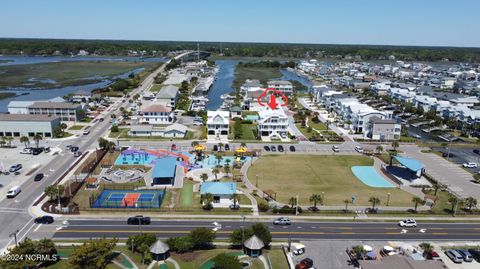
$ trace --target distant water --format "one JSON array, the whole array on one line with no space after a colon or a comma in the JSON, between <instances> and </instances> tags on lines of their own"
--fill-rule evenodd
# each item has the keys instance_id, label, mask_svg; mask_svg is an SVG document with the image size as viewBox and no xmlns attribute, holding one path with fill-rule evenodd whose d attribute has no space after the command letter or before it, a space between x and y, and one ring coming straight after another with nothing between
<instances>
[{"instance_id":1,"label":"distant water","mask_svg":"<svg viewBox=\"0 0 480 269\"><path fill-rule=\"evenodd\" d=\"M235 71L236 65L241 61L237 60L219 60L215 62L219 68L219 70L216 76L216 80L211 87L207 97L208 97L209 101L206 106L206 110L214 110L219 109L223 102L221 95L228 93L234 92L234 89L232 88L232 84L235 78Z\"/></svg>"},{"instance_id":2,"label":"distant water","mask_svg":"<svg viewBox=\"0 0 480 269\"><path fill-rule=\"evenodd\" d=\"M286 69L282 69L281 71L282 75L281 79L284 80L297 81L308 88L312 87L313 85L310 80L302 76L297 75L297 74Z\"/></svg>"},{"instance_id":3,"label":"distant water","mask_svg":"<svg viewBox=\"0 0 480 269\"><path fill-rule=\"evenodd\" d=\"M80 56L76 57L62 56L21 56L15 55L11 56L5 55L0 55L0 66L20 65L45 63L62 62L88 61L133 61L156 62L165 62L167 58L159 57L146 58L136 57L120 57L110 56L112 57L104 56ZM1 60L7 60L7 62L1 62Z\"/></svg>"}]
</instances>

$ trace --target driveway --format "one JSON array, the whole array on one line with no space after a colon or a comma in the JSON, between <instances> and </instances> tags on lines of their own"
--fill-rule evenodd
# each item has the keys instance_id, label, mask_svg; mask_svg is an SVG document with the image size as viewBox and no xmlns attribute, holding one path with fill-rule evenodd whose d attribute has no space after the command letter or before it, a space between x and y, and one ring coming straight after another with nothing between
<instances>
[{"instance_id":1,"label":"driveway","mask_svg":"<svg viewBox=\"0 0 480 269\"><path fill-rule=\"evenodd\" d=\"M422 153L420 148L415 145L401 145L400 150L407 156L418 160L424 164L426 173L430 175L440 182L448 186L451 191L464 198L469 197L475 197L477 200L480 199L480 185L476 184L472 182L473 178L472 174L466 171L458 165L451 162L433 153Z\"/></svg>"}]
</instances>

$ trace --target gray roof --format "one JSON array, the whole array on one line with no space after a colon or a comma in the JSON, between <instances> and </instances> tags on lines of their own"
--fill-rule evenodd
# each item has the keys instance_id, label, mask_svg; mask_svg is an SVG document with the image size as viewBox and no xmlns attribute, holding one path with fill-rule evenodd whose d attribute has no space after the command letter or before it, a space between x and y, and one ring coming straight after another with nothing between
<instances>
[{"instance_id":1,"label":"gray roof","mask_svg":"<svg viewBox=\"0 0 480 269\"><path fill-rule=\"evenodd\" d=\"M132 127L131 125L130 131L133 132L147 132L152 130L153 126L151 125L133 125Z\"/></svg>"},{"instance_id":2,"label":"gray roof","mask_svg":"<svg viewBox=\"0 0 480 269\"><path fill-rule=\"evenodd\" d=\"M61 109L76 109L81 107L81 105L79 104L66 103L58 102L36 102L29 106L29 108L49 108L56 109L54 108Z\"/></svg>"},{"instance_id":3,"label":"gray roof","mask_svg":"<svg viewBox=\"0 0 480 269\"><path fill-rule=\"evenodd\" d=\"M163 87L162 87L158 94L157 93L157 98L162 99L167 99L176 98L174 97L178 94L179 88L176 86L172 85L168 85Z\"/></svg>"},{"instance_id":4,"label":"gray roof","mask_svg":"<svg viewBox=\"0 0 480 269\"><path fill-rule=\"evenodd\" d=\"M169 246L160 240L157 240L150 248L150 252L154 254L163 254L169 251Z\"/></svg>"},{"instance_id":5,"label":"gray roof","mask_svg":"<svg viewBox=\"0 0 480 269\"><path fill-rule=\"evenodd\" d=\"M36 114L38 115L30 114L0 114L0 121L41 121L50 122L55 120L59 118L58 116L44 115Z\"/></svg>"},{"instance_id":6,"label":"gray roof","mask_svg":"<svg viewBox=\"0 0 480 269\"><path fill-rule=\"evenodd\" d=\"M382 119L378 117L374 116L370 118L369 122L377 124L395 124L396 122L395 120L391 119Z\"/></svg>"},{"instance_id":7,"label":"gray roof","mask_svg":"<svg viewBox=\"0 0 480 269\"><path fill-rule=\"evenodd\" d=\"M262 240L261 240L255 235L254 235L248 239L244 242L244 246L249 249L254 250L259 250L263 248L265 246Z\"/></svg>"},{"instance_id":8,"label":"gray roof","mask_svg":"<svg viewBox=\"0 0 480 269\"><path fill-rule=\"evenodd\" d=\"M184 125L177 123L175 123L170 125L166 127L165 126L165 131L167 132L175 130L183 133L187 132L188 129L189 128Z\"/></svg>"},{"instance_id":9,"label":"gray roof","mask_svg":"<svg viewBox=\"0 0 480 269\"><path fill-rule=\"evenodd\" d=\"M291 85L293 84L289 81L285 80L270 80L272 81L268 81L267 84L271 84L286 85Z\"/></svg>"},{"instance_id":10,"label":"gray roof","mask_svg":"<svg viewBox=\"0 0 480 269\"><path fill-rule=\"evenodd\" d=\"M35 102L33 101L11 101L8 103L8 107L27 107L33 104Z\"/></svg>"}]
</instances>

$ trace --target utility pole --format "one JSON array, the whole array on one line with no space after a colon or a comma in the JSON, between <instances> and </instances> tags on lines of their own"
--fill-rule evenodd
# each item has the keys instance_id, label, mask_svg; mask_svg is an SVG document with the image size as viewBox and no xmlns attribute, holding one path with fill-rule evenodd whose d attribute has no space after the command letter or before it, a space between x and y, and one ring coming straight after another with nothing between
<instances>
[{"instance_id":1,"label":"utility pole","mask_svg":"<svg viewBox=\"0 0 480 269\"><path fill-rule=\"evenodd\" d=\"M61 209L61 201L60 197L59 184L57 184L57 190L58 206L58 210L60 213Z\"/></svg>"},{"instance_id":2,"label":"utility pole","mask_svg":"<svg viewBox=\"0 0 480 269\"><path fill-rule=\"evenodd\" d=\"M297 193L296 198L296 202L295 215L298 215L298 211L299 201L298 202L299 197Z\"/></svg>"},{"instance_id":3,"label":"utility pole","mask_svg":"<svg viewBox=\"0 0 480 269\"><path fill-rule=\"evenodd\" d=\"M17 238L17 233L20 231L18 230L17 230L8 236L12 237L13 235L14 238L16 248L18 245Z\"/></svg>"}]
</instances>

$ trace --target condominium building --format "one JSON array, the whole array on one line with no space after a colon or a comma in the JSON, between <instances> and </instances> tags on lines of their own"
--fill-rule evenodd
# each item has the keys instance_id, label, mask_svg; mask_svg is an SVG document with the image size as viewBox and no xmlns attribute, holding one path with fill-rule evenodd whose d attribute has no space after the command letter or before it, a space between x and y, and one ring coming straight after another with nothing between
<instances>
[{"instance_id":1,"label":"condominium building","mask_svg":"<svg viewBox=\"0 0 480 269\"><path fill-rule=\"evenodd\" d=\"M28 114L37 115L50 115L57 116L63 121L76 121L81 120L82 115L79 113L82 109L82 105L63 102L35 102L28 106Z\"/></svg>"},{"instance_id":2,"label":"condominium building","mask_svg":"<svg viewBox=\"0 0 480 269\"><path fill-rule=\"evenodd\" d=\"M147 105L141 110L141 114L142 116L140 118L139 123L158 124L168 124L172 123L173 119L173 114L171 108L161 104L155 103Z\"/></svg>"}]
</instances>

